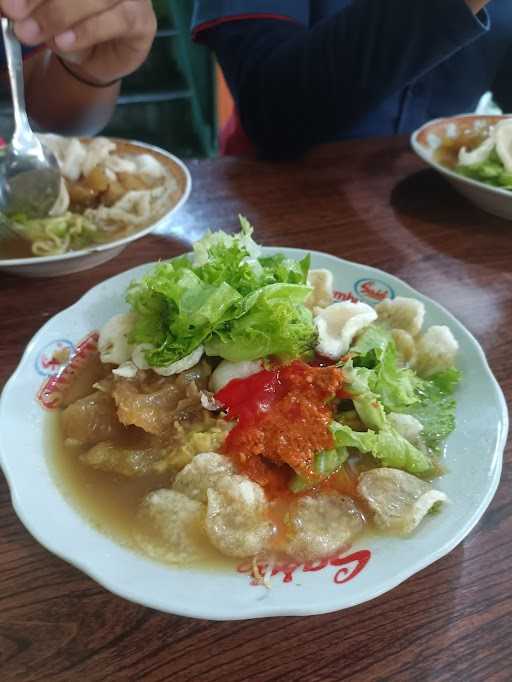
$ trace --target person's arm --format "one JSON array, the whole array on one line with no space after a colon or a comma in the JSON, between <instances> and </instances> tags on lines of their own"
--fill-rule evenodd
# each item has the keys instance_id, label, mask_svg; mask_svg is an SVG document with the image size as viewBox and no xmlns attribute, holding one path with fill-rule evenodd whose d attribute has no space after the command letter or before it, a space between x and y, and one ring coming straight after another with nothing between
<instances>
[{"instance_id":1,"label":"person's arm","mask_svg":"<svg viewBox=\"0 0 512 682\"><path fill-rule=\"evenodd\" d=\"M91 87L80 81L64 68L52 52L44 50L26 60L24 65L27 107L30 117L39 129L65 134L80 134L93 135L102 129L108 122L115 107L120 87L119 81L108 87Z\"/></svg>"},{"instance_id":2,"label":"person's arm","mask_svg":"<svg viewBox=\"0 0 512 682\"><path fill-rule=\"evenodd\" d=\"M115 107L120 87L119 81L108 87L91 87L74 77L48 49L38 53L26 61L24 66L26 86L27 107L30 117L39 129L71 135L93 135L106 126Z\"/></svg>"},{"instance_id":3,"label":"person's arm","mask_svg":"<svg viewBox=\"0 0 512 682\"><path fill-rule=\"evenodd\" d=\"M333 138L344 129L349 129L385 98L399 91L485 32L487 16L474 17L473 11L477 12L484 0L420 0L405 2L401 0L355 0L344 9L310 29L295 22L262 19L230 21L204 31L198 35L216 54L236 102L244 130L264 154L289 156L300 153L312 145Z\"/></svg>"},{"instance_id":4,"label":"person's arm","mask_svg":"<svg viewBox=\"0 0 512 682\"><path fill-rule=\"evenodd\" d=\"M493 95L497 103L506 115L512 113L512 42L509 48L502 60L501 65L492 88Z\"/></svg>"},{"instance_id":5,"label":"person's arm","mask_svg":"<svg viewBox=\"0 0 512 682\"><path fill-rule=\"evenodd\" d=\"M47 45L48 49L40 51L25 61L27 107L29 114L39 128L56 132L91 134L97 132L106 124L114 108L122 78L138 68L147 55L156 31L156 21L150 0L82 0L0 0L0 12L13 20L15 33L25 46Z\"/></svg>"}]
</instances>

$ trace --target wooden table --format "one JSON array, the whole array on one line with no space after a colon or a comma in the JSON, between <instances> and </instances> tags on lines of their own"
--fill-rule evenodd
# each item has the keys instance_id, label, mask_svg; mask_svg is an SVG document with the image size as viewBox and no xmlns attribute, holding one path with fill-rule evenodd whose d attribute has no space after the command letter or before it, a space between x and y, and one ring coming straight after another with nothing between
<instances>
[{"instance_id":1,"label":"wooden table","mask_svg":"<svg viewBox=\"0 0 512 682\"><path fill-rule=\"evenodd\" d=\"M508 681L512 679L512 480L510 466L505 465L501 486L487 514L465 542L447 556L385 596L347 611L317 617L217 623L168 616L114 597L72 567L47 552L31 538L13 513L5 480L0 483L0 672L1 680L90 681L98 680L251 681L287 680L317 682L332 680L455 681ZM208 228L236 229L238 212L252 219L259 243L324 250L341 257L376 266L398 276L451 310L479 339L508 398L512 398L512 224L491 217L470 206L412 155L405 140L398 138L346 143L319 148L303 162L279 165L229 159L190 163L194 186L191 199L175 218L173 231L134 243L119 258L94 270L53 280L33 281L0 275L0 385L11 375L28 340L45 321L105 278L144 262L180 254ZM505 455L510 465L511 447Z\"/></svg>"}]
</instances>

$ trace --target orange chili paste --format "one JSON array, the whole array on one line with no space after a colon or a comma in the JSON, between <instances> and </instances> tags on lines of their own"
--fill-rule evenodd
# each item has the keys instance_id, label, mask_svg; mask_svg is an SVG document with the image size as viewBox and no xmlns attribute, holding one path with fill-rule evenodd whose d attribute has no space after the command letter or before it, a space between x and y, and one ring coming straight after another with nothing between
<instances>
[{"instance_id":1,"label":"orange chili paste","mask_svg":"<svg viewBox=\"0 0 512 682\"><path fill-rule=\"evenodd\" d=\"M296 361L291 364L260 372L245 379L234 379L216 394L216 399L226 407L228 420L237 420L236 426L230 431L223 445L223 452L233 458L241 471L266 488L270 495L280 494L286 489L294 470L307 478L314 476L313 464L315 454L323 450L332 449L335 444L329 426L333 416L330 400L342 394L343 374L336 366L312 367L301 361Z\"/></svg>"}]
</instances>

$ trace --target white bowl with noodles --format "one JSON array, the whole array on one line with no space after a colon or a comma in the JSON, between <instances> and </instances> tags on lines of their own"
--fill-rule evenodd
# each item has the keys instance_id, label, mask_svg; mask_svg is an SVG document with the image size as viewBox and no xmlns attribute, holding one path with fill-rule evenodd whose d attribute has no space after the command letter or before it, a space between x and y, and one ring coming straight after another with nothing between
<instances>
[{"instance_id":1,"label":"white bowl with noodles","mask_svg":"<svg viewBox=\"0 0 512 682\"><path fill-rule=\"evenodd\" d=\"M130 231L121 237L101 244L94 244L83 249L70 251L59 255L2 258L0 251L0 272L28 277L55 277L89 269L112 259L122 252L128 244L169 223L173 215L188 199L191 189L191 178L188 168L181 160L163 149L140 142L112 139L116 144L120 154L148 154L154 157L166 170L173 185L170 191L168 208L154 220ZM88 139L82 140L87 143Z\"/></svg>"},{"instance_id":2,"label":"white bowl with noodles","mask_svg":"<svg viewBox=\"0 0 512 682\"><path fill-rule=\"evenodd\" d=\"M436 152L441 145L443 139L447 137L455 140L464 130L477 131L512 117L493 115L477 115L469 114L436 119L427 123L412 134L411 145L418 156L435 170L442 174L453 187L458 192L471 202L486 212L508 220L512 220L512 191L502 188L493 186L462 175L442 164L436 158Z\"/></svg>"},{"instance_id":3,"label":"white bowl with noodles","mask_svg":"<svg viewBox=\"0 0 512 682\"><path fill-rule=\"evenodd\" d=\"M47 549L82 570L108 590L131 601L173 614L218 620L239 619L273 616L301 616L331 612L360 604L385 593L452 550L470 532L486 510L498 486L508 429L508 416L503 394L490 370L481 347L469 331L446 310L395 277L375 269L313 251L312 267L332 270L338 300L361 300L372 305L387 297L414 296L426 304L426 325L449 325L460 346L457 363L464 376L457 394L457 427L448 440L443 463L447 472L436 481L436 487L451 499L440 514L429 515L413 534L406 538L363 534L353 545L324 560L262 567L270 575L272 590L251 581L251 562L242 562L222 568L200 567L179 568L155 562L116 542L86 520L68 493L56 484L51 465L52 457L46 438L46 428L64 385L82 358L95 347L95 332L113 315L126 310L125 291L129 283L152 267L148 264L113 277L90 290L76 303L47 322L29 343L18 367L4 388L0 403L0 460L10 487L14 509L30 533ZM266 254L281 252L294 259L306 255L300 249L265 249Z\"/></svg>"}]
</instances>

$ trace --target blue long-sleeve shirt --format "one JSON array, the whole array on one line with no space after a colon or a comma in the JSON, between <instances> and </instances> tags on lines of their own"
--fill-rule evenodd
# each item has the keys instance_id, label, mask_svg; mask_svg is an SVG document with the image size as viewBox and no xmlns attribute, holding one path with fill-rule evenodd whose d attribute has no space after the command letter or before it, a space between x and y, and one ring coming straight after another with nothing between
<instances>
[{"instance_id":1,"label":"blue long-sleeve shirt","mask_svg":"<svg viewBox=\"0 0 512 682\"><path fill-rule=\"evenodd\" d=\"M485 91L493 89L501 105L512 110L512 1L494 0L475 17L463 0L198 0L196 4L193 26L195 36L215 51L235 100L243 129L262 152L287 156L298 153L314 144L335 139L410 132L433 117L472 111Z\"/></svg>"}]
</instances>

